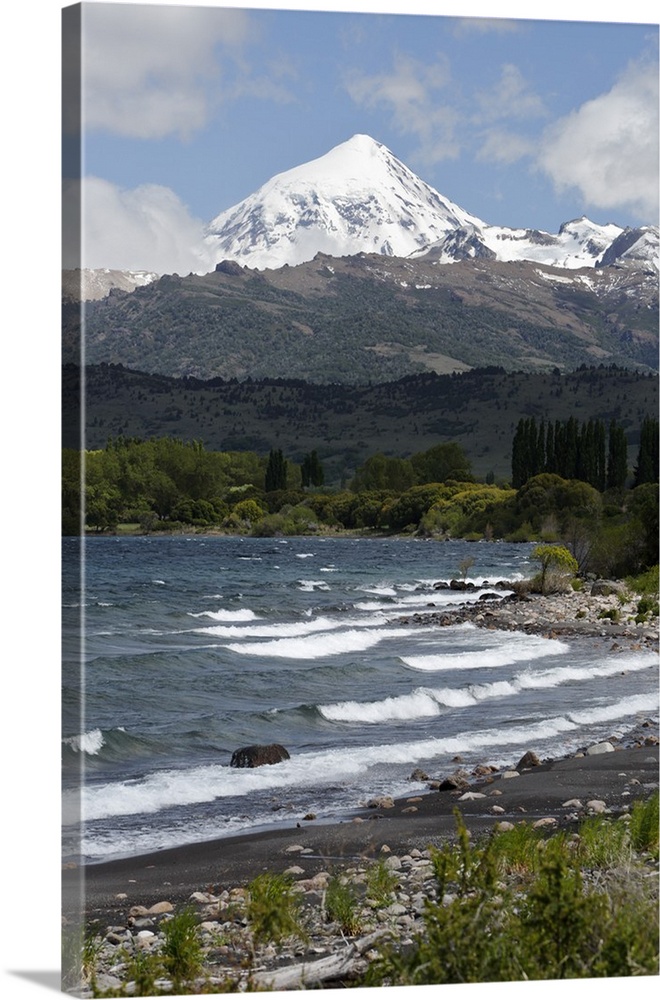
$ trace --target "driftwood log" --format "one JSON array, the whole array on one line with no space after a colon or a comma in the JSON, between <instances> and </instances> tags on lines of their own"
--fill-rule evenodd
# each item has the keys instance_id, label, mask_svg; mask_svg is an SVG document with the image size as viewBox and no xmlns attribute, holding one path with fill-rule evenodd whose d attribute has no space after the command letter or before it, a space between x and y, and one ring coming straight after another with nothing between
<instances>
[{"instance_id":1,"label":"driftwood log","mask_svg":"<svg viewBox=\"0 0 660 1000\"><path fill-rule=\"evenodd\" d=\"M253 974L252 979L257 986L273 991L309 987L350 975L357 961L364 952L369 950L376 941L388 932L384 929L380 929L353 942L337 953L312 962L293 965L267 972L259 970Z\"/></svg>"}]
</instances>

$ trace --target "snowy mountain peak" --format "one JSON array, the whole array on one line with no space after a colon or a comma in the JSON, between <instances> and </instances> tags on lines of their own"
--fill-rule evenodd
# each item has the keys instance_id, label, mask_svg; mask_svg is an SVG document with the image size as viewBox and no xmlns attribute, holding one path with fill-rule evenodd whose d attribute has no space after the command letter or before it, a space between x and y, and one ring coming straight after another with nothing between
<instances>
[{"instance_id":1,"label":"snowy mountain peak","mask_svg":"<svg viewBox=\"0 0 660 1000\"><path fill-rule=\"evenodd\" d=\"M625 231L615 224L597 225L584 216L562 224L557 234L489 225L456 205L419 178L384 145L366 134L356 134L320 157L271 177L258 191L212 220L205 232L205 250L212 263L231 261L257 269L275 269L312 260L318 252L336 257L368 253L415 258L426 255L439 265L472 258L505 262L526 261L566 269L625 264L657 270L658 227Z\"/></svg>"},{"instance_id":2,"label":"snowy mountain peak","mask_svg":"<svg viewBox=\"0 0 660 1000\"><path fill-rule=\"evenodd\" d=\"M440 195L411 171L385 146L366 135L357 134L319 158L276 175L251 196L217 216L207 228L206 243L215 260L232 259L256 268L275 268L312 259L318 251L334 256L353 255L360 252L375 253L404 257L442 238L457 228L465 226L482 227L483 223Z\"/></svg>"}]
</instances>

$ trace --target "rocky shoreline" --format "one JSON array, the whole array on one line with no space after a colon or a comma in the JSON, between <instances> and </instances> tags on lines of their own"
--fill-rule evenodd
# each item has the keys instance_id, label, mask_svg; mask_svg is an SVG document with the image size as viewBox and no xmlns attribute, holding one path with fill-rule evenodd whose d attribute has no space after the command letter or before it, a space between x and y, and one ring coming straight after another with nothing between
<instances>
[{"instance_id":1,"label":"rocky shoreline","mask_svg":"<svg viewBox=\"0 0 660 1000\"><path fill-rule=\"evenodd\" d=\"M469 622L481 628L539 634L550 638L562 636L589 637L625 642L627 648L658 648L658 617L641 622L637 621L639 596L630 594L622 585L612 581L598 581L587 590L545 595L511 592L512 584L505 581L499 581L492 585L485 583L480 587L484 592L478 600L436 611L431 610L397 618L397 623L448 626ZM478 588L460 581L453 581L448 585L442 585L442 589L467 592Z\"/></svg>"}]
</instances>

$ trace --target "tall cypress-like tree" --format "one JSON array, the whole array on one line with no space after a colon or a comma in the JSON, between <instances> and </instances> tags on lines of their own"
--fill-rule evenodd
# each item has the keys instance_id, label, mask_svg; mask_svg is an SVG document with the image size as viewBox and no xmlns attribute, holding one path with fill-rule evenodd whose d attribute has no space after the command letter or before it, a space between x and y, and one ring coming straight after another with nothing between
<instances>
[{"instance_id":1,"label":"tall cypress-like tree","mask_svg":"<svg viewBox=\"0 0 660 1000\"><path fill-rule=\"evenodd\" d=\"M659 420L650 418L645 418L642 424L640 434L640 441L634 475L634 487L638 486L644 483L658 481L659 475Z\"/></svg>"},{"instance_id":2,"label":"tall cypress-like tree","mask_svg":"<svg viewBox=\"0 0 660 1000\"><path fill-rule=\"evenodd\" d=\"M608 489L624 489L628 473L627 462L627 441L623 427L612 420L609 427L608 442L608 452L606 484Z\"/></svg>"},{"instance_id":3,"label":"tall cypress-like tree","mask_svg":"<svg viewBox=\"0 0 660 1000\"><path fill-rule=\"evenodd\" d=\"M606 450L606 432L604 422L598 419L595 423L595 479L592 484L599 492L603 492L606 487L607 473Z\"/></svg>"},{"instance_id":4,"label":"tall cypress-like tree","mask_svg":"<svg viewBox=\"0 0 660 1000\"><path fill-rule=\"evenodd\" d=\"M324 471L316 450L314 450L305 456L301 465L301 479L303 487L314 486L318 487L324 484Z\"/></svg>"},{"instance_id":5,"label":"tall cypress-like tree","mask_svg":"<svg viewBox=\"0 0 660 1000\"><path fill-rule=\"evenodd\" d=\"M570 417L565 425L565 444L563 469L560 473L564 479L573 479L577 478L578 451L578 422L575 417Z\"/></svg>"},{"instance_id":6,"label":"tall cypress-like tree","mask_svg":"<svg viewBox=\"0 0 660 1000\"><path fill-rule=\"evenodd\" d=\"M283 456L281 449L276 450L271 449L265 476L265 488L266 492L270 492L278 490L282 490L286 488L287 471L287 463Z\"/></svg>"}]
</instances>

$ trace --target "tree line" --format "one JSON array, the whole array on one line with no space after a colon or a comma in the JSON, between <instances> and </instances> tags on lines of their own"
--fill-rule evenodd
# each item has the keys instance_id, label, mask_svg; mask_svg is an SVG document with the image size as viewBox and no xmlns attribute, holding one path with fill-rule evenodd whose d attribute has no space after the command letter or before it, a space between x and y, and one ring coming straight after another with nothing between
<instances>
[{"instance_id":1,"label":"tree line","mask_svg":"<svg viewBox=\"0 0 660 1000\"><path fill-rule=\"evenodd\" d=\"M564 543L576 557L581 570L616 575L641 571L657 563L658 535L658 421L644 420L639 435L639 454L631 481L623 461L625 434L612 422L606 435L602 424L572 420L551 427L528 419L517 424L515 456L527 456L529 474L523 482L477 482L464 451L451 441L404 458L376 453L355 470L354 478L342 489L324 487L323 464L314 450L297 463L285 457L281 449L272 449L267 456L248 451L208 452L198 440L111 438L104 449L83 453L68 449L63 452L63 529L66 534L115 531L123 524L140 531L217 530L231 534L290 535L341 530L406 533L435 538L497 539ZM576 442L574 465L563 463L562 450L566 441ZM554 456L553 472L547 458ZM81 499L80 481L86 486Z\"/></svg>"},{"instance_id":2,"label":"tree line","mask_svg":"<svg viewBox=\"0 0 660 1000\"><path fill-rule=\"evenodd\" d=\"M512 443L512 486L517 489L534 476L544 473L553 473L568 479L577 479L588 483L601 492L607 489L624 489L628 478L628 444L624 428L613 419L607 428L602 420L578 421L574 416L565 421L546 422L542 419L539 423L532 417L519 419ZM637 460L633 474L633 487L658 480L658 419L646 418L642 422Z\"/></svg>"}]
</instances>

